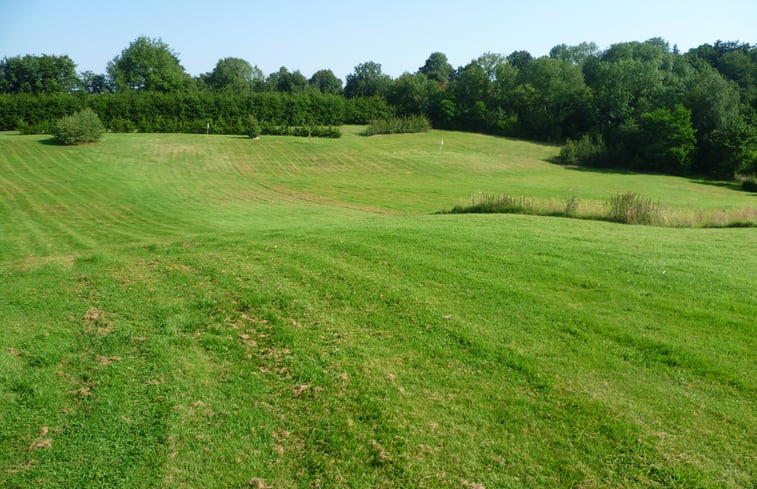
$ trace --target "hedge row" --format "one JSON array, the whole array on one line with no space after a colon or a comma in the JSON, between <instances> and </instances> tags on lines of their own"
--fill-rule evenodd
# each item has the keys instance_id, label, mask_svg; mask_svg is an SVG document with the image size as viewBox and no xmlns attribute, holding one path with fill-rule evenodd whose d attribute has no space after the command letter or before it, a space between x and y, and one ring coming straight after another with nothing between
<instances>
[{"instance_id":1,"label":"hedge row","mask_svg":"<svg viewBox=\"0 0 757 489\"><path fill-rule=\"evenodd\" d=\"M365 124L372 119L392 117L393 110L383 97L371 97L347 99L339 95L315 93L290 94L274 92L263 92L240 95L206 92L182 93L129 92L113 94L87 95L82 93L38 95L0 95L0 130L19 130L26 133L50 133L59 119L88 107L94 110L109 130L116 132L171 132L204 133L209 129L212 133L233 134L246 134L248 117L253 116L264 125L290 127L317 126L337 126L343 124Z\"/></svg>"}]
</instances>

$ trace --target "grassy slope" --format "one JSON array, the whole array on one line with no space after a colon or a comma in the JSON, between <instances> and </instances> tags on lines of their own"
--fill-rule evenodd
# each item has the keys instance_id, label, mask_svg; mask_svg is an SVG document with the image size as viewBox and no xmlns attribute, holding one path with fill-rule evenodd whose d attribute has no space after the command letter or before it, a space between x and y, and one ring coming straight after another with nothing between
<instances>
[{"instance_id":1,"label":"grassy slope","mask_svg":"<svg viewBox=\"0 0 757 489\"><path fill-rule=\"evenodd\" d=\"M555 148L474 135L434 132L422 135L316 141L281 138L248 139L183 135L111 135L97 145L69 149L40 143L44 138L0 135L0 487L155 487L330 486L441 487L617 486L748 487L755 479L755 345L757 234L754 229L664 229L526 216L428 216L477 190L556 198L572 192L588 200L631 189L681 207L754 207L753 195L670 177L578 172L547 163Z\"/></svg>"}]
</instances>

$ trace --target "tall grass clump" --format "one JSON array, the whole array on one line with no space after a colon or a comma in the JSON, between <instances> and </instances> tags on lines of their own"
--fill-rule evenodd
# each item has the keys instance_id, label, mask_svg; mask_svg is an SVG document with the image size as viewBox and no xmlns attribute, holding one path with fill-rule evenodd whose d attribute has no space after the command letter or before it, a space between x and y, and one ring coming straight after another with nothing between
<instances>
[{"instance_id":1,"label":"tall grass clump","mask_svg":"<svg viewBox=\"0 0 757 489\"><path fill-rule=\"evenodd\" d=\"M482 193L473 194L469 205L453 207L450 213L456 214L471 213L525 213L529 208L528 201L523 198L516 198L506 194Z\"/></svg>"},{"instance_id":2,"label":"tall grass clump","mask_svg":"<svg viewBox=\"0 0 757 489\"><path fill-rule=\"evenodd\" d=\"M659 206L650 199L642 197L640 194L633 192L625 192L627 193L613 195L608 204L608 219L615 222L630 224L652 224L659 212Z\"/></svg>"},{"instance_id":3,"label":"tall grass clump","mask_svg":"<svg viewBox=\"0 0 757 489\"><path fill-rule=\"evenodd\" d=\"M70 116L64 117L57 121L53 130L53 134L58 141L66 145L76 145L100 140L105 131L104 126L97 114L90 108L86 108Z\"/></svg>"},{"instance_id":4,"label":"tall grass clump","mask_svg":"<svg viewBox=\"0 0 757 489\"><path fill-rule=\"evenodd\" d=\"M396 117L384 119L375 119L371 121L365 132L366 136L382 134L417 133L431 130L431 123L425 116L419 115L413 115L406 117Z\"/></svg>"}]
</instances>

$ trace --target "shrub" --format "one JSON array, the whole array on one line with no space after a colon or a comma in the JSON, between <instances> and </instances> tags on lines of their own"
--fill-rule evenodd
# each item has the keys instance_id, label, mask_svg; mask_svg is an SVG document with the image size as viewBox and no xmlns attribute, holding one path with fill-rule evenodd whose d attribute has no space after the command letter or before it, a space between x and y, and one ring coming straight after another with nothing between
<instances>
[{"instance_id":1,"label":"shrub","mask_svg":"<svg viewBox=\"0 0 757 489\"><path fill-rule=\"evenodd\" d=\"M757 192L757 177L753 175L746 178L742 181L741 188L742 190L750 192Z\"/></svg>"},{"instance_id":2,"label":"shrub","mask_svg":"<svg viewBox=\"0 0 757 489\"><path fill-rule=\"evenodd\" d=\"M253 115L249 115L247 120L246 133L249 137L254 139L259 137L262 132L262 128L256 117Z\"/></svg>"},{"instance_id":3,"label":"shrub","mask_svg":"<svg viewBox=\"0 0 757 489\"><path fill-rule=\"evenodd\" d=\"M658 214L658 206L649 199L645 198L634 192L625 192L627 193L613 195L610 200L609 205L609 219L616 222L631 224L651 224L653 220Z\"/></svg>"},{"instance_id":4,"label":"shrub","mask_svg":"<svg viewBox=\"0 0 757 489\"><path fill-rule=\"evenodd\" d=\"M431 124L426 116L416 115L405 117L398 117L383 119L376 119L372 120L365 132L366 136L381 134L414 133L431 131Z\"/></svg>"},{"instance_id":5,"label":"shrub","mask_svg":"<svg viewBox=\"0 0 757 489\"><path fill-rule=\"evenodd\" d=\"M560 158L564 163L585 166L598 166L602 164L606 158L607 150L602 136L593 137L587 134L582 136L579 140L568 139L560 152Z\"/></svg>"},{"instance_id":6,"label":"shrub","mask_svg":"<svg viewBox=\"0 0 757 489\"><path fill-rule=\"evenodd\" d=\"M341 138L341 131L339 127L325 126L297 126L293 127L270 125L264 125L261 133L266 135L289 136L308 137L331 138Z\"/></svg>"},{"instance_id":7,"label":"shrub","mask_svg":"<svg viewBox=\"0 0 757 489\"><path fill-rule=\"evenodd\" d=\"M51 124L47 121L42 121L31 124L27 123L23 120L19 120L17 124L17 129L20 133L24 135L39 134L45 134L51 132L50 127Z\"/></svg>"},{"instance_id":8,"label":"shrub","mask_svg":"<svg viewBox=\"0 0 757 489\"><path fill-rule=\"evenodd\" d=\"M69 145L76 145L84 143L98 141L102 136L105 130L101 121L95 112L91 108L86 108L69 116L61 118L56 124L53 130L54 135L62 144Z\"/></svg>"}]
</instances>

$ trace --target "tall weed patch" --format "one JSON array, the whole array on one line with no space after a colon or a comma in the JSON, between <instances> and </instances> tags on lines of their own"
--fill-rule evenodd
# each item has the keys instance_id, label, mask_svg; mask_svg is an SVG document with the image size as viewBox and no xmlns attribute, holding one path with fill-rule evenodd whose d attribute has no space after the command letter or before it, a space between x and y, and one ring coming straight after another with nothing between
<instances>
[{"instance_id":1,"label":"tall weed patch","mask_svg":"<svg viewBox=\"0 0 757 489\"><path fill-rule=\"evenodd\" d=\"M651 199L643 197L637 193L633 192L613 195L608 204L608 218L612 221L629 224L652 224L655 219L659 214L659 205L655 204Z\"/></svg>"}]
</instances>

